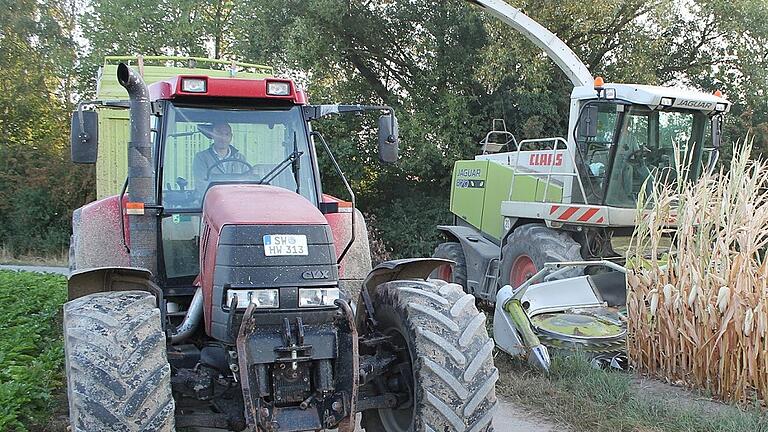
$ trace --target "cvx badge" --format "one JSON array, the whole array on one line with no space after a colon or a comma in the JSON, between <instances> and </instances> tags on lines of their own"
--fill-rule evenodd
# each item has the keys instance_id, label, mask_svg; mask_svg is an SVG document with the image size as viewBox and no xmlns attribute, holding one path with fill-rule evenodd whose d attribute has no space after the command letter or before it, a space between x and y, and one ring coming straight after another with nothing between
<instances>
[{"instance_id":1,"label":"cvx badge","mask_svg":"<svg viewBox=\"0 0 768 432\"><path fill-rule=\"evenodd\" d=\"M329 279L330 277L330 271L328 270L317 270L315 271L306 271L302 273L302 278L305 279L311 280L320 279Z\"/></svg>"}]
</instances>

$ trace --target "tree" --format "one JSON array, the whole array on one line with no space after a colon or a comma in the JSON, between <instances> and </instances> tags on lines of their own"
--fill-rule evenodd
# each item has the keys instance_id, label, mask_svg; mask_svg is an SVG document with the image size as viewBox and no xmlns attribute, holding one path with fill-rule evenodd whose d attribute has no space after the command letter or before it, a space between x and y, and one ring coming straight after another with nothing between
<instances>
[{"instance_id":1,"label":"tree","mask_svg":"<svg viewBox=\"0 0 768 432\"><path fill-rule=\"evenodd\" d=\"M69 121L71 81L67 79L71 72L74 58L74 46L66 24L72 22L70 3L22 0L4 2L4 12L0 18L0 93L0 182L0 243L18 252L42 251L47 252L58 252L67 246L69 219L72 208L83 201L82 191L90 186L88 173L78 170L72 171L68 161L67 125Z\"/></svg>"}]
</instances>

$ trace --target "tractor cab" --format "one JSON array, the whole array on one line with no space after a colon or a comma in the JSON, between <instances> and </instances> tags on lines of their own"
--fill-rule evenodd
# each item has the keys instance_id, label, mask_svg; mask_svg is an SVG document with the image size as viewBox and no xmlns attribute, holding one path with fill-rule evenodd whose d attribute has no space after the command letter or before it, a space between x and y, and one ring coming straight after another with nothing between
<instances>
[{"instance_id":1,"label":"tractor cab","mask_svg":"<svg viewBox=\"0 0 768 432\"><path fill-rule=\"evenodd\" d=\"M264 79L240 79L193 76L179 76L150 85L149 92L156 111L163 114L157 118L155 146L157 157L157 201L161 206L162 269L170 285L188 285L200 272L199 248L204 204L209 195L207 191L216 186L241 185L269 185L297 193L317 208L322 196L314 146L310 145L310 128L305 95L290 80Z\"/></svg>"}]
</instances>

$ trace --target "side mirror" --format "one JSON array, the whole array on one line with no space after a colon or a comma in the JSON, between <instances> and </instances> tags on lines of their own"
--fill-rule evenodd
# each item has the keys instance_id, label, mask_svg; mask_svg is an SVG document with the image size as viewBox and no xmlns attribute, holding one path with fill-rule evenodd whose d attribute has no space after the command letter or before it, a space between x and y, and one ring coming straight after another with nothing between
<instances>
[{"instance_id":1,"label":"side mirror","mask_svg":"<svg viewBox=\"0 0 768 432\"><path fill-rule=\"evenodd\" d=\"M584 139L597 137L598 108L596 105L590 105L585 107L580 120L578 133L580 138Z\"/></svg>"},{"instance_id":2,"label":"side mirror","mask_svg":"<svg viewBox=\"0 0 768 432\"><path fill-rule=\"evenodd\" d=\"M391 113L380 116L379 121L378 142L379 159L385 163L395 163L398 159L399 142L398 129L398 122L394 113Z\"/></svg>"},{"instance_id":3,"label":"side mirror","mask_svg":"<svg viewBox=\"0 0 768 432\"><path fill-rule=\"evenodd\" d=\"M71 156L72 162L82 164L92 164L96 163L98 152L98 115L96 111L83 111L79 109L73 113L71 123Z\"/></svg>"},{"instance_id":4,"label":"side mirror","mask_svg":"<svg viewBox=\"0 0 768 432\"><path fill-rule=\"evenodd\" d=\"M721 137L722 129L721 131L722 123L722 116L714 116L711 121L711 128L712 144L712 148L719 149L721 142Z\"/></svg>"}]
</instances>

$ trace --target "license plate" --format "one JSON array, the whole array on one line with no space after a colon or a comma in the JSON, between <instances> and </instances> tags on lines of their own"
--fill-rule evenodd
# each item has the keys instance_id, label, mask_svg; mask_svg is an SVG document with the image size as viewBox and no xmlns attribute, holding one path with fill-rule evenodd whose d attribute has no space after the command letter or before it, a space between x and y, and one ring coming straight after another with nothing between
<instances>
[{"instance_id":1,"label":"license plate","mask_svg":"<svg viewBox=\"0 0 768 432\"><path fill-rule=\"evenodd\" d=\"M264 245L264 250L265 256L283 256L308 255L307 239L305 235L266 235L263 237Z\"/></svg>"}]
</instances>

